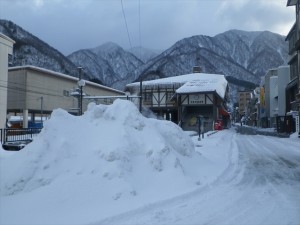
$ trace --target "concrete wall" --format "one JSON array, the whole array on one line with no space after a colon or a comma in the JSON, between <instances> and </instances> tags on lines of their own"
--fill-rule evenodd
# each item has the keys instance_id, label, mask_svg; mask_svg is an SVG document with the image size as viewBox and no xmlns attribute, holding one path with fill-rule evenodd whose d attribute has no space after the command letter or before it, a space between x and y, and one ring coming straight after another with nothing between
<instances>
[{"instance_id":1,"label":"concrete wall","mask_svg":"<svg viewBox=\"0 0 300 225\"><path fill-rule=\"evenodd\" d=\"M12 55L13 51L13 47L14 41L9 38L1 33L0 34L0 129L5 128L6 124L6 120L7 98L7 92L8 72L8 54Z\"/></svg>"},{"instance_id":2,"label":"concrete wall","mask_svg":"<svg viewBox=\"0 0 300 225\"><path fill-rule=\"evenodd\" d=\"M9 72L8 83L8 89L7 104L7 108L9 112L12 108L12 110L22 112L23 109L26 108L26 94L25 96L26 90L26 71L24 70L20 70L18 71Z\"/></svg>"}]
</instances>

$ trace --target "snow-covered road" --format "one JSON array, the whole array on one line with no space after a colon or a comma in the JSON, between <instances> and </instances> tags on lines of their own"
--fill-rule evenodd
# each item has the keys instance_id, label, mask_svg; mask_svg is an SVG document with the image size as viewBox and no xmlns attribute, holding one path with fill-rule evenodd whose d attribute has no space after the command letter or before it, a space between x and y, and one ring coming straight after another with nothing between
<instances>
[{"instance_id":1,"label":"snow-covered road","mask_svg":"<svg viewBox=\"0 0 300 225\"><path fill-rule=\"evenodd\" d=\"M238 134L232 129L217 133L218 139L222 141L219 145L220 149L223 153L222 157L228 157L228 163L224 168L222 173L210 182L203 185L197 190L166 200L147 205L138 209L114 216L98 222L94 225L107 224L209 224L252 224L300 224L300 143L299 139L285 139L256 135L244 135ZM198 151L203 155L209 154L209 148L198 147Z\"/></svg>"}]
</instances>

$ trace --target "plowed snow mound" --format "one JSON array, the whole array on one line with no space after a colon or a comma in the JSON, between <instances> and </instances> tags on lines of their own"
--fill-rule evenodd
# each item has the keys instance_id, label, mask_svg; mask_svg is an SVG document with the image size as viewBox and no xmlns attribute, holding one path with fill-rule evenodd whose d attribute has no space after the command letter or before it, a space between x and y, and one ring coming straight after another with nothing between
<instances>
[{"instance_id":1,"label":"plowed snow mound","mask_svg":"<svg viewBox=\"0 0 300 225\"><path fill-rule=\"evenodd\" d=\"M197 179L201 164L201 156L195 152L191 138L172 122L153 119L143 117L132 102L117 99L111 106L90 104L87 111L82 117L72 116L62 109L58 109L53 112L50 119L45 123L44 128L38 137L21 151L9 157L2 157L0 168L0 191L2 196L13 195L38 191L41 196L51 193L58 198L74 198L81 194L85 193L86 197L82 197L79 205L83 201L111 199L117 200L126 196L132 198L145 195L161 198L160 193L166 197L197 185Z\"/></svg>"}]
</instances>

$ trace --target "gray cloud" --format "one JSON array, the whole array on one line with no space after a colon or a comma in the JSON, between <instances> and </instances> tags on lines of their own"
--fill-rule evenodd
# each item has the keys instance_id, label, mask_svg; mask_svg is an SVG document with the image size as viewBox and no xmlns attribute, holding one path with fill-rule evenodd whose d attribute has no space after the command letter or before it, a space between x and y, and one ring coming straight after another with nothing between
<instances>
[{"instance_id":1,"label":"gray cloud","mask_svg":"<svg viewBox=\"0 0 300 225\"><path fill-rule=\"evenodd\" d=\"M123 4L132 46L142 46L154 49L166 49L182 38L202 34L212 36L230 29L253 30L268 30L286 35L294 20L294 7L285 7L287 0L160 0L140 0L140 14L139 12L139 0L123 0ZM9 19L67 55L76 50L95 47L109 41L115 42L126 49L130 47L128 39L120 0L0 0L0 18Z\"/></svg>"},{"instance_id":2,"label":"gray cloud","mask_svg":"<svg viewBox=\"0 0 300 225\"><path fill-rule=\"evenodd\" d=\"M294 20L294 10L292 7L288 8L286 6L287 1L285 0L278 1L272 0L261 1L257 0L224 0L221 5L217 12L217 16L226 29L233 29L231 28L246 30L267 30L285 35L286 35L291 27Z\"/></svg>"}]
</instances>

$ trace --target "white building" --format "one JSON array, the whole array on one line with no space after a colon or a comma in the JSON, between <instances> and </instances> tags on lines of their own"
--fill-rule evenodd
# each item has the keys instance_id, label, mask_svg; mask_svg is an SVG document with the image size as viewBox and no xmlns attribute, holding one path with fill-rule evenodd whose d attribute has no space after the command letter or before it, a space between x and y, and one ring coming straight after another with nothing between
<instances>
[{"instance_id":1,"label":"white building","mask_svg":"<svg viewBox=\"0 0 300 225\"><path fill-rule=\"evenodd\" d=\"M287 85L290 81L290 67L288 66L280 66L282 67L278 67L277 72L278 70L278 116L282 116L286 115L287 111L286 108L287 103L286 102L286 87Z\"/></svg>"},{"instance_id":2,"label":"white building","mask_svg":"<svg viewBox=\"0 0 300 225\"><path fill-rule=\"evenodd\" d=\"M286 87L290 80L290 71L289 66L282 66L277 68L271 69L267 72L263 79L263 83L264 91L262 94L264 95L263 100L264 98L263 104L261 103L261 111L260 115L261 123L263 127L275 127L276 123L276 116L285 116L286 114L287 103L286 100Z\"/></svg>"},{"instance_id":3,"label":"white building","mask_svg":"<svg viewBox=\"0 0 300 225\"><path fill-rule=\"evenodd\" d=\"M271 127L275 127L276 125L276 118L278 115L278 76L272 76L271 78L270 76L269 86L270 84L269 102L269 108L270 106L269 114L270 112L269 116L271 124Z\"/></svg>"},{"instance_id":4,"label":"white building","mask_svg":"<svg viewBox=\"0 0 300 225\"><path fill-rule=\"evenodd\" d=\"M11 59L13 51L13 44L15 43L13 40L1 33L0 34L0 107L0 129L5 128L6 121L7 99L7 94L8 74L8 66L9 62Z\"/></svg>"}]
</instances>

